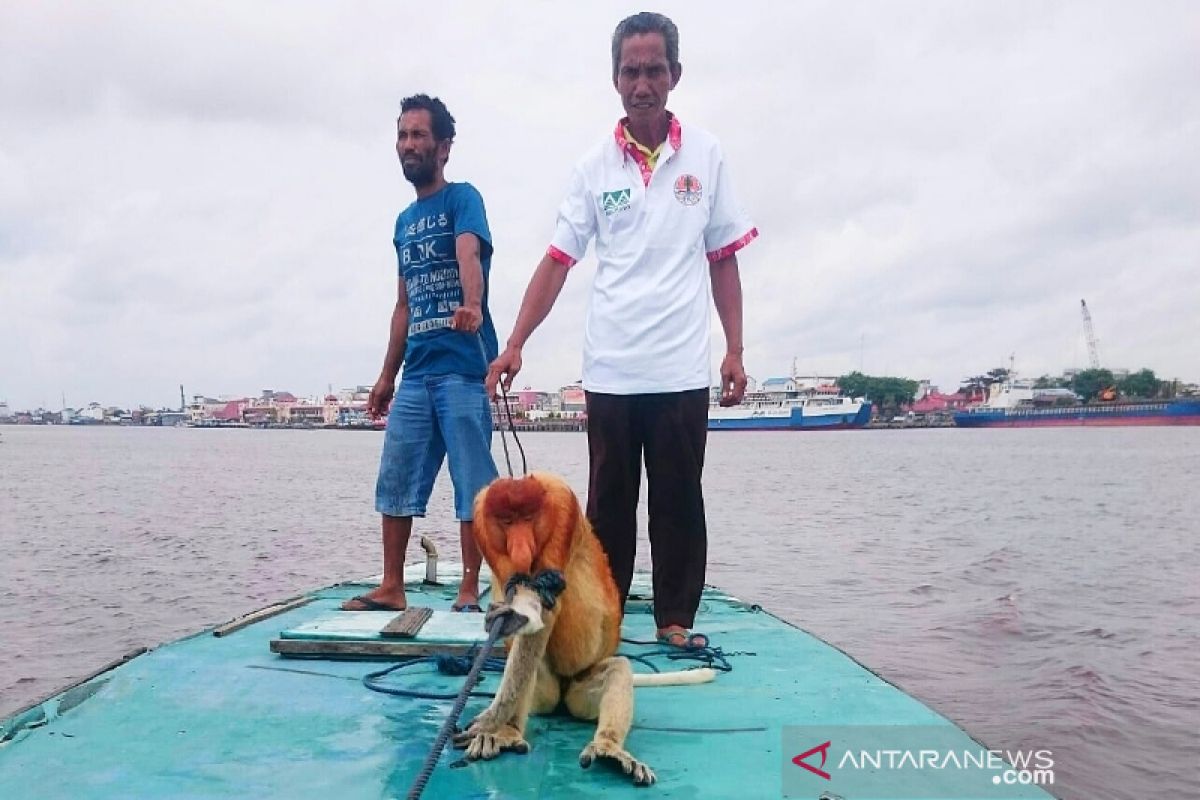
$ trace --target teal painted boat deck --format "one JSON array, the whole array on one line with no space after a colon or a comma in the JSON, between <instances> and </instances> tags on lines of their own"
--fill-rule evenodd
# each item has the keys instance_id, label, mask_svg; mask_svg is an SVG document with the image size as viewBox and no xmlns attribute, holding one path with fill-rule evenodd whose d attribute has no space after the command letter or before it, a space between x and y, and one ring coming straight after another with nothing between
<instances>
[{"instance_id":1,"label":"teal painted boat deck","mask_svg":"<svg viewBox=\"0 0 1200 800\"><path fill-rule=\"evenodd\" d=\"M380 662L286 659L270 653L268 644L284 630L301 628L364 589L363 585L344 585L313 592L311 602L217 639L205 632L156 649L0 724L0 798L312 798L340 800L404 797L452 703L394 697L365 689L361 676L382 666ZM491 762L463 763L460 752L447 748L425 792L425 798L780 798L784 772L795 752L785 752L784 726L909 725L943 726L967 748L979 746L950 722L820 640L715 589L707 589L696 627L727 653L734 670L705 685L638 689L629 750L657 772L658 784L641 790L604 764L581 770L576 760L594 727L565 716L531 717L528 755L505 754ZM390 685L454 693L463 679L440 676L421 666ZM448 609L455 587L424 587L415 579L408 587L410 605ZM631 603L625 622L625 637L650 640L654 626L646 603ZM463 723L485 707L487 699L471 699ZM818 798L823 788L821 778L811 778L812 791L791 796ZM500 676L491 673L478 689L493 692ZM623 645L622 651L638 655L658 648ZM1048 797L1029 788L1002 796ZM679 666L656 658L663 670ZM837 789L848 800L864 797Z\"/></svg>"}]
</instances>

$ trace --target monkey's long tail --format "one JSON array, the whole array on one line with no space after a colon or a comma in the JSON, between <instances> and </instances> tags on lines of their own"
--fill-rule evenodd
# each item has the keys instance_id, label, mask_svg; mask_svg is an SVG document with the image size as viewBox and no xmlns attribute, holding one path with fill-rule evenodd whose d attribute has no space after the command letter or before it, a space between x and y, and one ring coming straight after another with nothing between
<instances>
[{"instance_id":1,"label":"monkey's long tail","mask_svg":"<svg viewBox=\"0 0 1200 800\"><path fill-rule=\"evenodd\" d=\"M633 687L687 685L705 683L713 681L716 676L716 672L713 668L703 667L700 668L667 672L647 673L634 673L633 678Z\"/></svg>"},{"instance_id":2,"label":"monkey's long tail","mask_svg":"<svg viewBox=\"0 0 1200 800\"><path fill-rule=\"evenodd\" d=\"M495 644L500 637L504 624L504 616L497 616L492 622L488 632L488 638L475 659L454 704L407 795L408 800L418 800L422 793L460 717L472 690L478 682L480 673Z\"/></svg>"}]
</instances>

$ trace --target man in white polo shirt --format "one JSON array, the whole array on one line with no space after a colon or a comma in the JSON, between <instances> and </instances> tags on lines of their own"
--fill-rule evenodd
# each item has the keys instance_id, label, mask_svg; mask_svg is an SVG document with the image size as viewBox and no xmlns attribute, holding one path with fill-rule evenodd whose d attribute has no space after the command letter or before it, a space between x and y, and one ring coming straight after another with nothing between
<instances>
[{"instance_id":1,"label":"man in white polo shirt","mask_svg":"<svg viewBox=\"0 0 1200 800\"><path fill-rule=\"evenodd\" d=\"M710 290L725 334L726 348L720 369L722 406L738 404L747 384L742 359L742 297L736 252L758 235L736 200L718 140L706 131L682 123L666 109L666 99L681 77L676 26L664 15L644 11L620 22L612 39L613 80L627 115L574 169L550 247L534 272L505 351L492 363L486 383L490 394L501 379L506 391L522 365L521 348L550 311L571 269L595 238L598 262L585 327L583 382L587 402L590 469L587 515L606 551L623 601L627 597L633 573L637 534L636 510L643 457L648 481L648 509L657 636L661 642L685 648L706 644L702 635L690 633L704 584L707 542L701 481L707 428L710 358Z\"/></svg>"}]
</instances>

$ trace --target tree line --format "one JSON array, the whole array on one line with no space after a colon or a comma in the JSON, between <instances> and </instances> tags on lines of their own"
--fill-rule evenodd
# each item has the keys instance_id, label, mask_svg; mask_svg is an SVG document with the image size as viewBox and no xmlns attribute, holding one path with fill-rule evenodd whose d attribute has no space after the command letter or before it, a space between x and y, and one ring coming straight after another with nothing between
<instances>
[{"instance_id":1,"label":"tree line","mask_svg":"<svg viewBox=\"0 0 1200 800\"><path fill-rule=\"evenodd\" d=\"M1174 396L1173 382L1158 379L1153 370L1144 368L1119 379L1108 369L1087 369L1076 373L1070 378L1042 376L1035 381L1035 388L1068 388L1085 402L1114 399L1118 396L1130 399L1149 399ZM883 414L893 414L912 404L919 384L917 380L888 376L872 376L855 371L837 378L836 383L843 395L866 398ZM1009 380L1010 372L1004 368L995 368L986 373L965 379L958 391L983 399L987 397L991 385Z\"/></svg>"},{"instance_id":2,"label":"tree line","mask_svg":"<svg viewBox=\"0 0 1200 800\"><path fill-rule=\"evenodd\" d=\"M1107 368L1080 370L1069 378L1043 375L1034 381L1034 387L1038 389L1060 388L1070 390L1083 401L1111 400L1121 397L1131 399L1149 399L1174 396L1174 382L1159 380L1152 369L1144 368L1119 379ZM1009 369L997 368L983 374L965 379L960 390L966 394L987 397L991 384L1002 383L1009 378Z\"/></svg>"},{"instance_id":3,"label":"tree line","mask_svg":"<svg viewBox=\"0 0 1200 800\"><path fill-rule=\"evenodd\" d=\"M863 397L870 401L882 413L894 413L913 402L919 383L911 379L887 376L869 376L858 371L854 371L837 379L836 383L843 394L852 397Z\"/></svg>"},{"instance_id":4,"label":"tree line","mask_svg":"<svg viewBox=\"0 0 1200 800\"><path fill-rule=\"evenodd\" d=\"M1107 368L1081 370L1069 379L1042 375L1035 383L1035 388L1068 388L1086 402L1102 399L1111 399L1112 394L1131 399L1152 399L1172 396L1174 392L1174 382L1159 380L1152 369L1145 368L1118 379Z\"/></svg>"}]
</instances>

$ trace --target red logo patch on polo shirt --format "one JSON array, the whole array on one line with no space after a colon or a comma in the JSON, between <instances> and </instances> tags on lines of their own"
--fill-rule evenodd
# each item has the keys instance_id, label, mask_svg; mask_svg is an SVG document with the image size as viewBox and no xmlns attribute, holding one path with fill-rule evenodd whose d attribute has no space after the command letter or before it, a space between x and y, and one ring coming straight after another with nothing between
<instances>
[{"instance_id":1,"label":"red logo patch on polo shirt","mask_svg":"<svg viewBox=\"0 0 1200 800\"><path fill-rule=\"evenodd\" d=\"M674 194L676 198L681 204L689 206L694 205L699 202L702 196L702 186L699 180L694 175L686 174L681 176L675 181L674 188Z\"/></svg>"}]
</instances>

